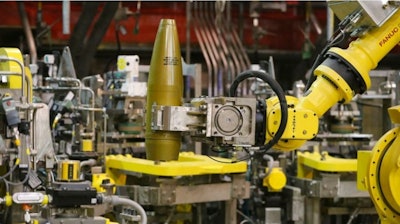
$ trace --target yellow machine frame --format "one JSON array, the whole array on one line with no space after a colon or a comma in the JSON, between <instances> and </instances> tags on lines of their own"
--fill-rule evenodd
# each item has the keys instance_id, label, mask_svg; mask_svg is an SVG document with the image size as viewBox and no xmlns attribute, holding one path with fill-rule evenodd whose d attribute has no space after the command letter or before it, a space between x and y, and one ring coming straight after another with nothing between
<instances>
[{"instance_id":1,"label":"yellow machine frame","mask_svg":"<svg viewBox=\"0 0 400 224\"><path fill-rule=\"evenodd\" d=\"M106 173L118 184L125 184L126 176L125 174L131 172L141 173L150 175L171 177L182 176L202 175L211 174L246 173L247 167L246 162L232 162L232 160L223 158L216 158L220 163L206 156L201 155L197 155L191 152L181 152L177 161L157 162L145 159L135 158L128 155L117 155L115 156L111 155L106 157Z\"/></svg>"}]
</instances>

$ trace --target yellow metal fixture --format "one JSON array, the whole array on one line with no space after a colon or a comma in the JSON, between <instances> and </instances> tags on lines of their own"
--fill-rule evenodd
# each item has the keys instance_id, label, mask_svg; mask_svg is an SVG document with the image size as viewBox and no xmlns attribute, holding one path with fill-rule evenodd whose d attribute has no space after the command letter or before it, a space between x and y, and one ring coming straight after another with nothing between
<instances>
[{"instance_id":1,"label":"yellow metal fixture","mask_svg":"<svg viewBox=\"0 0 400 224\"><path fill-rule=\"evenodd\" d=\"M271 171L267 176L263 178L263 186L267 187L269 191L274 192L278 192L282 190L285 187L287 180L285 173L281 170L283 169L279 167L273 167ZM265 172L268 173L268 169L267 167Z\"/></svg>"},{"instance_id":2,"label":"yellow metal fixture","mask_svg":"<svg viewBox=\"0 0 400 224\"><path fill-rule=\"evenodd\" d=\"M110 178L107 174L103 173L98 173L100 174L93 174L92 177L92 187L96 188L96 189L98 193L102 193L106 192L106 188L105 190L101 185L106 181L110 183L109 184L113 185L115 184L114 180ZM115 189L113 189L113 192L115 192Z\"/></svg>"},{"instance_id":3,"label":"yellow metal fixture","mask_svg":"<svg viewBox=\"0 0 400 224\"><path fill-rule=\"evenodd\" d=\"M7 192L5 198L4 196L5 205L8 207L12 205L13 200L11 195Z\"/></svg>"},{"instance_id":4,"label":"yellow metal fixture","mask_svg":"<svg viewBox=\"0 0 400 224\"><path fill-rule=\"evenodd\" d=\"M80 161L74 160L63 160L58 163L58 175L57 180L62 181L79 181L80 179Z\"/></svg>"},{"instance_id":5,"label":"yellow metal fixture","mask_svg":"<svg viewBox=\"0 0 400 224\"><path fill-rule=\"evenodd\" d=\"M149 160L131 157L130 155L110 155L106 157L106 173L114 180L116 184L125 184L125 174L123 173L135 172L152 175L161 176L168 176L172 177L194 175L217 174L240 173L245 173L247 169L247 162L233 162L232 160L223 158L215 158L218 162L206 156L196 154L189 152L182 152L179 156L179 160L175 161L161 162L156 162Z\"/></svg>"},{"instance_id":6,"label":"yellow metal fixture","mask_svg":"<svg viewBox=\"0 0 400 224\"><path fill-rule=\"evenodd\" d=\"M22 92L21 96L30 96L26 98L28 102L32 102L33 91L32 88L32 76L30 72L29 68L24 66L24 62L21 51L16 48L0 48L0 70L10 72L5 78L5 80L1 80L0 87L9 89L13 90L14 89L21 89L23 93ZM26 79L22 82L23 77Z\"/></svg>"},{"instance_id":7,"label":"yellow metal fixture","mask_svg":"<svg viewBox=\"0 0 400 224\"><path fill-rule=\"evenodd\" d=\"M297 177L302 178L313 178L313 171L315 170L327 172L357 172L357 159L346 159L333 157L328 155L328 152L325 151L321 153L317 151L311 152L300 152L300 150L297 154L298 158L297 159Z\"/></svg>"},{"instance_id":8,"label":"yellow metal fixture","mask_svg":"<svg viewBox=\"0 0 400 224\"><path fill-rule=\"evenodd\" d=\"M81 150L84 152L92 152L93 150L93 141L90 139L83 139L81 142Z\"/></svg>"}]
</instances>

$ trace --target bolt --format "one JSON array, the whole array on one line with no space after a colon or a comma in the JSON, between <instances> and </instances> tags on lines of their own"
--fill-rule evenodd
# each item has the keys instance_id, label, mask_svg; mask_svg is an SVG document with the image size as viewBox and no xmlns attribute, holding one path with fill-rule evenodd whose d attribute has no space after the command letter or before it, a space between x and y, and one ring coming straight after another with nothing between
<instances>
[{"instance_id":1,"label":"bolt","mask_svg":"<svg viewBox=\"0 0 400 224\"><path fill-rule=\"evenodd\" d=\"M387 0L383 0L382 3L382 8L385 9L388 7L388 1Z\"/></svg>"}]
</instances>

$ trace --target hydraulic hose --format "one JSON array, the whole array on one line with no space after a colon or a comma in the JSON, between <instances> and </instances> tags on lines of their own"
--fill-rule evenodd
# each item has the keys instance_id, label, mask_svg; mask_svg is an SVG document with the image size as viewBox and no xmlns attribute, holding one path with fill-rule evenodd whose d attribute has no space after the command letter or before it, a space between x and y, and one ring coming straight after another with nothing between
<instances>
[{"instance_id":1,"label":"hydraulic hose","mask_svg":"<svg viewBox=\"0 0 400 224\"><path fill-rule=\"evenodd\" d=\"M272 89L277 96L279 100L281 111L281 121L278 129L276 133L268 143L260 147L260 151L265 151L269 149L279 141L284 132L288 118L288 108L287 103L284 92L278 82L266 73L261 71L255 71L249 70L243 72L236 77L232 84L230 88L230 97L236 97L237 88L240 83L246 79L253 77L258 78L269 84Z\"/></svg>"},{"instance_id":2,"label":"hydraulic hose","mask_svg":"<svg viewBox=\"0 0 400 224\"><path fill-rule=\"evenodd\" d=\"M18 166L20 161L19 160L18 158L15 163L11 169L6 173L4 175L0 176L0 181L6 178L12 174Z\"/></svg>"},{"instance_id":3,"label":"hydraulic hose","mask_svg":"<svg viewBox=\"0 0 400 224\"><path fill-rule=\"evenodd\" d=\"M81 161L80 164L80 169L82 170L83 167L87 166L92 167L96 165L97 161L94 159L89 159L87 160ZM80 176L80 179L84 179L84 173L82 172Z\"/></svg>"},{"instance_id":4,"label":"hydraulic hose","mask_svg":"<svg viewBox=\"0 0 400 224\"><path fill-rule=\"evenodd\" d=\"M112 196L107 196L104 198L104 202L107 203L109 203L115 206L122 205L129 206L133 208L138 212L141 217L141 224L147 224L147 215L145 211L141 205L134 201L129 199L120 197L115 195L110 195Z\"/></svg>"},{"instance_id":5,"label":"hydraulic hose","mask_svg":"<svg viewBox=\"0 0 400 224\"><path fill-rule=\"evenodd\" d=\"M269 175L272 171L273 167L274 159L273 157L267 154L264 154L263 157L263 159L268 160L268 169L267 173L265 173L264 177L270 176Z\"/></svg>"},{"instance_id":6,"label":"hydraulic hose","mask_svg":"<svg viewBox=\"0 0 400 224\"><path fill-rule=\"evenodd\" d=\"M97 161L94 159L91 159L87 160L80 162L80 166L81 168L85 166L92 166L96 165Z\"/></svg>"}]
</instances>

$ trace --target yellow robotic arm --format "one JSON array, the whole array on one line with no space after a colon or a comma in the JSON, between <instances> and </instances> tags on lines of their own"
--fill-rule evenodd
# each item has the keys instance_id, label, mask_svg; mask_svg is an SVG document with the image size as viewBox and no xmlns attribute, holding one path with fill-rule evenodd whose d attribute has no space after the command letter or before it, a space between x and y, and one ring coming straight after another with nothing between
<instances>
[{"instance_id":1,"label":"yellow robotic arm","mask_svg":"<svg viewBox=\"0 0 400 224\"><path fill-rule=\"evenodd\" d=\"M335 47L330 48L325 55L325 59L314 71L315 80L302 98L298 99L287 97L288 111L288 119L284 132L274 148L285 150L293 150L300 146L306 141L314 137L317 132L318 120L325 112L338 102L348 102L356 95L364 92L371 86L369 72L376 67L380 60L392 50L400 41L400 11L395 4L387 12L384 5L374 9L378 1L374 2L358 1L359 6L351 16L350 23L364 21L363 17L374 18L370 14L380 10L386 13L384 19L374 25L360 32L359 38L352 42L346 50ZM371 152L364 152L362 158L358 162L358 174L363 174L362 183L368 190L381 219L381 223L400 223L400 127L391 130L382 137ZM267 100L266 127L267 125L266 136L267 141L273 138L279 124L281 110L277 98L271 98ZM389 108L389 114L393 123L400 124L400 106ZM365 26L353 27L357 31Z\"/></svg>"},{"instance_id":2,"label":"yellow robotic arm","mask_svg":"<svg viewBox=\"0 0 400 224\"><path fill-rule=\"evenodd\" d=\"M302 98L298 99L287 97L288 111L288 121L284 132L278 143L273 147L282 150L292 150L298 148L306 141L313 138L317 134L318 128L318 118L322 116L325 112L338 102L349 102L356 94L360 94L366 91L370 86L370 81L369 72L377 66L378 62L396 46L400 40L400 12L396 8L384 23L364 31L358 39L350 43L348 49L342 49L335 47L330 48L325 55L325 59L314 71L315 80ZM272 139L280 122L280 112L279 101L275 98L271 98L267 100L267 110L266 115L267 121L266 141ZM366 11L356 11L352 19L362 18Z\"/></svg>"},{"instance_id":3,"label":"yellow robotic arm","mask_svg":"<svg viewBox=\"0 0 400 224\"><path fill-rule=\"evenodd\" d=\"M285 96L280 86L266 74L258 71L247 71L238 75L230 87L230 98L218 97L204 97L193 99L190 106L181 106L179 92L182 88L178 86L168 85L170 80L177 80L172 83L181 83L181 79L165 78L165 82L159 82L159 72L149 72L157 75L149 79L149 89L147 110L152 112L147 115L146 126L146 141L147 157L152 160L177 160L180 146L180 132L188 132L214 146L259 146L261 152L272 147L285 151L294 150L316 136L318 132L318 119L330 108L338 102L348 102L357 94L362 93L370 87L369 71L375 68L380 60L399 42L400 36L399 32L400 14L397 10L397 6L390 6L377 8L376 2L364 1L344 1L342 5L339 1L332 1L333 7L340 5L339 11L350 9L349 16L345 17L339 25L341 33L356 32L359 38L351 43L347 50L334 47L328 48L334 44L328 44L324 60L314 71L315 80L306 93L304 97L298 99L294 97ZM254 99L236 97L236 89L240 82L249 77L255 77L263 80L268 83L277 95L262 102L258 102ZM174 48L159 54L151 67L157 67L164 58L179 58L180 54L176 57L172 54L179 51ZM181 71L175 68L180 68L180 61L175 59L166 65L171 66L171 71L165 72L180 77ZM151 91L151 83L158 85ZM334 42L336 38L345 35L335 35ZM165 52L173 52L167 57ZM160 94L164 89L168 94ZM169 97L170 89L174 94ZM346 5L353 4L352 8Z\"/></svg>"}]
</instances>

